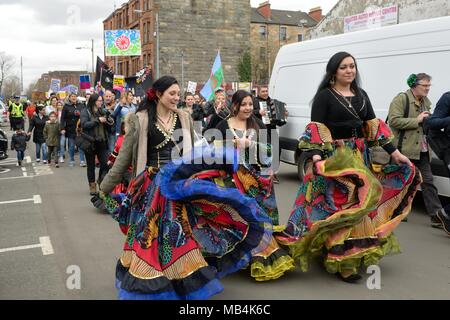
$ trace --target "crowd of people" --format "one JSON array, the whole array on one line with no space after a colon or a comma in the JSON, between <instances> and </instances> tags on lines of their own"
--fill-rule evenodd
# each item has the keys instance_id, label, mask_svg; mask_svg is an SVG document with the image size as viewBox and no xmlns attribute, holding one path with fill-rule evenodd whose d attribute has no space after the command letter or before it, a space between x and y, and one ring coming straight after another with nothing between
<instances>
[{"instance_id":1,"label":"crowd of people","mask_svg":"<svg viewBox=\"0 0 450 320\"><path fill-rule=\"evenodd\" d=\"M260 87L257 97L243 90L235 91L230 100L224 89L215 90L213 101L202 101L199 95L188 93L181 99L179 82L170 75L157 79L140 103L129 91L116 100L114 92L108 90L101 96L95 93L86 97L86 103L80 103L76 95L71 94L63 104L53 96L47 106L37 105L26 134L18 117L13 121L18 128L13 139L19 162L23 159L23 149L19 145L33 133L33 141L36 145L36 160L63 162L67 140L70 164L74 164L74 150L77 145L81 166L86 162L89 188L94 206L105 210L117 220L126 240L116 268L116 285L121 299L206 299L224 290L220 278L247 267L251 277L258 281L275 280L296 267L306 272L312 258L319 257L326 270L346 282L354 283L361 279L359 273L362 267L377 264L386 255L400 252L400 245L393 232L407 217L417 190L420 185L432 226L450 233L450 212L440 203L430 167L431 147L427 134L433 130L444 130L450 141L450 93L444 94L432 116L430 112L431 102L427 99L432 77L423 73L411 75L407 82L410 88L393 99L387 122L377 118L368 95L362 88L356 59L349 53L339 52L329 60L324 77L312 102L310 122L299 139L299 149L311 158L311 164L300 186L287 225L280 225L274 186L279 181L272 169L272 160L279 151L275 148L277 123L264 121L273 110L267 87ZM387 155L387 162L375 161L376 147ZM450 172L449 147L442 156ZM95 179L96 162L100 168L99 177Z\"/></svg>"}]
</instances>

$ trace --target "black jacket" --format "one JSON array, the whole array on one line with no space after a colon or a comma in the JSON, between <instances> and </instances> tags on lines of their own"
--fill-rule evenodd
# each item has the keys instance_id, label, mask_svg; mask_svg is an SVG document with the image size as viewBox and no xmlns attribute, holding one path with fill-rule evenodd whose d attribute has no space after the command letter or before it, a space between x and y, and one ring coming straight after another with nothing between
<instances>
[{"instance_id":1,"label":"black jacket","mask_svg":"<svg viewBox=\"0 0 450 320\"><path fill-rule=\"evenodd\" d=\"M94 138L98 142L107 142L108 136L108 128L114 125L114 122L111 116L107 116L102 110L100 114L94 115L87 109L89 108L84 108L81 113L80 120L80 124L82 129L84 133ZM97 136L96 131L97 127L98 129L103 130L104 138L103 140L100 136ZM99 121L99 117L108 117L108 122L104 124Z\"/></svg>"},{"instance_id":2,"label":"black jacket","mask_svg":"<svg viewBox=\"0 0 450 320\"><path fill-rule=\"evenodd\" d=\"M26 144L29 139L29 138L25 132L23 132L19 134L15 133L12 137L11 144L11 150L21 151L25 151L26 149Z\"/></svg>"},{"instance_id":3,"label":"black jacket","mask_svg":"<svg viewBox=\"0 0 450 320\"><path fill-rule=\"evenodd\" d=\"M42 119L37 115L35 114L31 119L29 125L28 133L32 132L33 130L33 142L36 143L41 144L45 143L45 139L43 133L46 122L50 119L46 116L43 116Z\"/></svg>"},{"instance_id":4,"label":"black jacket","mask_svg":"<svg viewBox=\"0 0 450 320\"><path fill-rule=\"evenodd\" d=\"M84 108L84 105L78 103L74 105L70 104L65 104L62 111L61 115L60 126L61 130L65 130L66 132L65 136L69 138L75 138L76 134L76 127L77 123L80 118L81 112Z\"/></svg>"}]
</instances>

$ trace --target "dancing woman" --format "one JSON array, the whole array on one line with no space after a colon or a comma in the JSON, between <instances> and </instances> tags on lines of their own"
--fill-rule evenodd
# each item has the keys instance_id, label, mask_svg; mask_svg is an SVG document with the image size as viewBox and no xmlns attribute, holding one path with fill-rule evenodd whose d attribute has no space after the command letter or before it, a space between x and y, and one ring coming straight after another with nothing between
<instances>
[{"instance_id":1,"label":"dancing woman","mask_svg":"<svg viewBox=\"0 0 450 320\"><path fill-rule=\"evenodd\" d=\"M300 187L293 209L285 230L276 235L278 242L288 247L292 256L300 265L303 271L307 271L309 259L315 255L322 255L327 272L336 273L343 281L354 282L360 279L358 271L361 266L377 264L382 257L390 253L399 253L399 246L392 232L411 210L411 203L421 179L411 162L395 148L391 142L393 137L389 129L383 121L376 118L367 93L359 86L359 74L355 58L345 51L336 54L329 60L324 78L312 102L311 122L300 139L299 148L312 156L313 164ZM389 153L394 164L379 166L372 163L370 149L379 146Z\"/></svg>"}]
</instances>

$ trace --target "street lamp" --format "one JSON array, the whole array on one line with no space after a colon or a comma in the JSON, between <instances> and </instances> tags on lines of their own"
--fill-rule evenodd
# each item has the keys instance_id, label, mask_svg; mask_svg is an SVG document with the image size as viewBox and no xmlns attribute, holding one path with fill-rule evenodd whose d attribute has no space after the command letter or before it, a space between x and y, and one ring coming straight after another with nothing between
<instances>
[{"instance_id":1,"label":"street lamp","mask_svg":"<svg viewBox=\"0 0 450 320\"><path fill-rule=\"evenodd\" d=\"M80 50L85 49L89 49L91 50L92 58L92 84L95 80L93 79L95 71L94 70L94 39L91 39L91 47L78 47L75 49Z\"/></svg>"},{"instance_id":2,"label":"street lamp","mask_svg":"<svg viewBox=\"0 0 450 320\"><path fill-rule=\"evenodd\" d=\"M301 26L302 30L302 41L306 40L305 39L305 26L306 26L308 22L309 21L305 19L301 19L299 22L299 26Z\"/></svg>"}]
</instances>

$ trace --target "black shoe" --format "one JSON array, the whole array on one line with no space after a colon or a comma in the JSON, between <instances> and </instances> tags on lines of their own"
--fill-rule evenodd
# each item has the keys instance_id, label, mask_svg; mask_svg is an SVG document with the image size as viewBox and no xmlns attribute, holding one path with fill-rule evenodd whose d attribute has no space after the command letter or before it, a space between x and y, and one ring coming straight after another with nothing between
<instances>
[{"instance_id":1,"label":"black shoe","mask_svg":"<svg viewBox=\"0 0 450 320\"><path fill-rule=\"evenodd\" d=\"M430 218L431 223L431 227L435 228L439 228L442 229L443 227L441 220L436 216L438 215L432 215Z\"/></svg>"},{"instance_id":2,"label":"black shoe","mask_svg":"<svg viewBox=\"0 0 450 320\"><path fill-rule=\"evenodd\" d=\"M342 274L338 272L337 274L336 272L336 276L342 280L343 281L349 283L356 283L363 278L362 277L362 276L358 274L353 274L347 277L342 276Z\"/></svg>"},{"instance_id":3,"label":"black shoe","mask_svg":"<svg viewBox=\"0 0 450 320\"><path fill-rule=\"evenodd\" d=\"M442 223L443 228L445 232L449 235L450 235L450 216L446 213L444 209L442 208L437 212L437 216Z\"/></svg>"},{"instance_id":4,"label":"black shoe","mask_svg":"<svg viewBox=\"0 0 450 320\"><path fill-rule=\"evenodd\" d=\"M400 221L402 222L408 222L408 218L406 217L402 220Z\"/></svg>"},{"instance_id":5,"label":"black shoe","mask_svg":"<svg viewBox=\"0 0 450 320\"><path fill-rule=\"evenodd\" d=\"M273 183L275 184L279 184L280 182L278 177L276 176L278 175L274 175L273 178Z\"/></svg>"}]
</instances>

